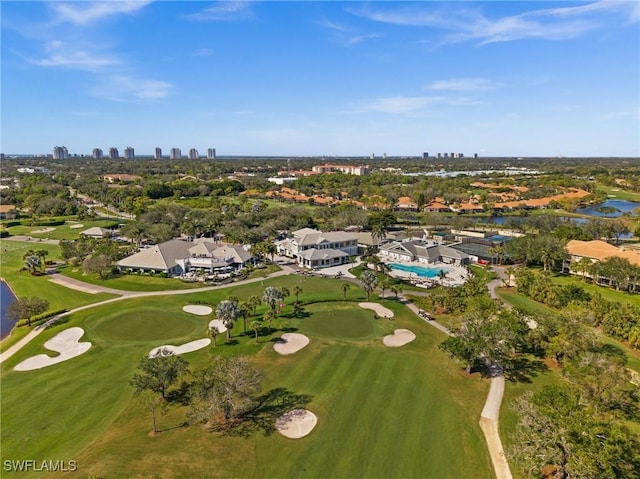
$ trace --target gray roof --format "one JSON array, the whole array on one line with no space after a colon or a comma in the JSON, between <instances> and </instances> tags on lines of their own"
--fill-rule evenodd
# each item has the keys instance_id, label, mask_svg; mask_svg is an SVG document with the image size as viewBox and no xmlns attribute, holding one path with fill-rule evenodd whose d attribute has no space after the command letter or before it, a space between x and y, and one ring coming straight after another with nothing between
<instances>
[{"instance_id":1,"label":"gray roof","mask_svg":"<svg viewBox=\"0 0 640 479\"><path fill-rule=\"evenodd\" d=\"M391 252L397 252L405 254L410 254L417 257L429 258L430 259L442 257L450 258L458 260L468 259L470 256L465 253L444 245L438 245L431 243L427 243L420 239L401 242L394 242L380 247L380 249Z\"/></svg>"},{"instance_id":2,"label":"gray roof","mask_svg":"<svg viewBox=\"0 0 640 479\"><path fill-rule=\"evenodd\" d=\"M117 262L118 266L130 268L139 268L168 270L176 265L176 259L183 259L189 257L189 249L193 244L180 239L174 239L142 250L132 255Z\"/></svg>"},{"instance_id":3,"label":"gray roof","mask_svg":"<svg viewBox=\"0 0 640 479\"><path fill-rule=\"evenodd\" d=\"M215 258L225 258L229 257L233 258L233 263L244 263L250 260L253 255L249 251L245 250L242 246L238 245L223 245L213 250L212 253Z\"/></svg>"},{"instance_id":4,"label":"gray roof","mask_svg":"<svg viewBox=\"0 0 640 479\"><path fill-rule=\"evenodd\" d=\"M300 255L303 259L311 261L331 259L344 257L348 257L349 255L343 251L332 249L321 249L311 248L300 253Z\"/></svg>"},{"instance_id":5,"label":"gray roof","mask_svg":"<svg viewBox=\"0 0 640 479\"><path fill-rule=\"evenodd\" d=\"M325 242L333 243L356 240L358 235L341 231L324 232L310 228L303 228L292 233L294 238L299 245L304 246L316 245Z\"/></svg>"},{"instance_id":6,"label":"gray roof","mask_svg":"<svg viewBox=\"0 0 640 479\"><path fill-rule=\"evenodd\" d=\"M99 227L92 227L79 233L82 235L87 236L95 236L102 237L111 235L111 231L107 229Z\"/></svg>"}]
</instances>

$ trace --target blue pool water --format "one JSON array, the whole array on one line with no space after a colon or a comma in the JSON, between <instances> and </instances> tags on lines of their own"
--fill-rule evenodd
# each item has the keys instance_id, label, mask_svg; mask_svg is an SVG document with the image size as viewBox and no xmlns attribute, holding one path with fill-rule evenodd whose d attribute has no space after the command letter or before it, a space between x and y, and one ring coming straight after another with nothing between
<instances>
[{"instance_id":1,"label":"blue pool water","mask_svg":"<svg viewBox=\"0 0 640 479\"><path fill-rule=\"evenodd\" d=\"M440 267L436 268L409 265L394 263L390 263L389 265L392 270L398 270L416 274L417 276L425 278L433 278L437 277L440 271L449 272L449 269Z\"/></svg>"}]
</instances>

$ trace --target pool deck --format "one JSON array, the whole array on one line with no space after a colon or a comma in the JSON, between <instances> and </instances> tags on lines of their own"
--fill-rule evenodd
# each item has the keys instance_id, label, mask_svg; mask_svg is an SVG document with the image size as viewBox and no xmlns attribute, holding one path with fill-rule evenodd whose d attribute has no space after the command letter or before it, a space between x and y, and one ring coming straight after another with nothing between
<instances>
[{"instance_id":1,"label":"pool deck","mask_svg":"<svg viewBox=\"0 0 640 479\"><path fill-rule=\"evenodd\" d=\"M386 262L388 265L395 264L400 264L408 267L412 267L438 270L443 269L448 272L446 276L443 280L438 277L431 278L419 276L415 273L396 269L391 269L389 276L396 278L416 282L419 287L422 284L426 285L433 284L438 284L446 286L458 286L463 284L469 276L469 274L465 267L442 263L438 263L428 264L416 262L404 262L395 260Z\"/></svg>"}]
</instances>

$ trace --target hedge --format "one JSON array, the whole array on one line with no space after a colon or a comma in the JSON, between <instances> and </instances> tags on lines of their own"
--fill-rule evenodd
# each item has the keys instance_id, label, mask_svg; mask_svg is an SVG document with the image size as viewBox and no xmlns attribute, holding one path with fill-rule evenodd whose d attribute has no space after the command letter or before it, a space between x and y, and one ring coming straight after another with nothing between
<instances>
[{"instance_id":1,"label":"hedge","mask_svg":"<svg viewBox=\"0 0 640 479\"><path fill-rule=\"evenodd\" d=\"M36 326L34 325L39 325L43 323L47 320L54 316L64 313L68 311L67 309L63 308L38 315L34 316L31 320L31 325ZM20 327L25 326L29 324L29 319L22 319L17 322L15 326Z\"/></svg>"}]
</instances>

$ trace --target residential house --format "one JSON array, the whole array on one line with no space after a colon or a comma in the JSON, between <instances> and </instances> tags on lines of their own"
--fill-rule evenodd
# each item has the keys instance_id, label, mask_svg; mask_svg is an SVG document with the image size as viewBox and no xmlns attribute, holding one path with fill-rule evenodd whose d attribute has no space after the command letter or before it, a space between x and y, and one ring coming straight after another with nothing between
<instances>
[{"instance_id":1,"label":"residential house","mask_svg":"<svg viewBox=\"0 0 640 479\"><path fill-rule=\"evenodd\" d=\"M347 263L350 256L358 255L357 235L343 231L325 232L309 228L304 228L293 232L291 237L277 242L278 254L296 259L299 265L308 268L323 268Z\"/></svg>"},{"instance_id":2,"label":"residential house","mask_svg":"<svg viewBox=\"0 0 640 479\"><path fill-rule=\"evenodd\" d=\"M603 261L611 257L617 257L625 259L635 266L640 266L640 253L622 248L618 248L606 242L599 240L586 241L574 240L570 240L565 247L572 263L577 262L586 257L593 262Z\"/></svg>"},{"instance_id":3,"label":"residential house","mask_svg":"<svg viewBox=\"0 0 640 479\"><path fill-rule=\"evenodd\" d=\"M15 205L0 205L0 219L13 219L17 217L17 211Z\"/></svg>"},{"instance_id":4,"label":"residential house","mask_svg":"<svg viewBox=\"0 0 640 479\"><path fill-rule=\"evenodd\" d=\"M418 207L417 203L413 201L410 197L399 197L395 205L395 210L400 211L417 211Z\"/></svg>"}]
</instances>

